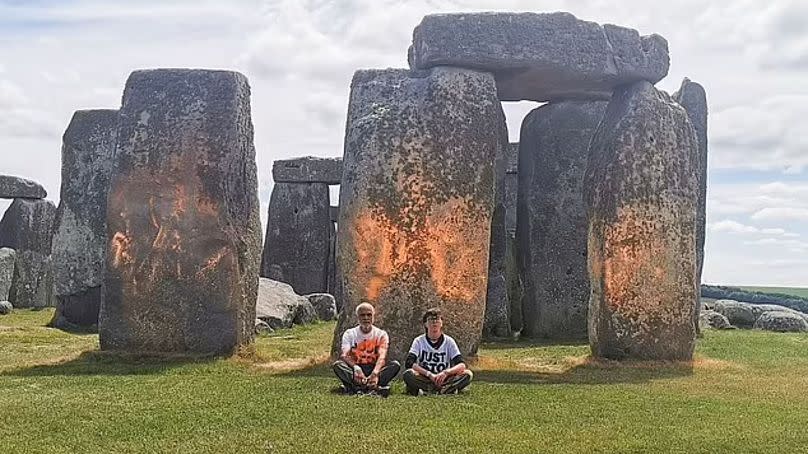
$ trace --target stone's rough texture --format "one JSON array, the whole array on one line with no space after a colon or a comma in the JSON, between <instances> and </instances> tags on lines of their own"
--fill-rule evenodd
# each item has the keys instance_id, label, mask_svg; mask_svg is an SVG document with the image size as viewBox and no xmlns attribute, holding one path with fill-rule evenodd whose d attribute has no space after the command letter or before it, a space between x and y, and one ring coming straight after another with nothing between
<instances>
[{"instance_id":1,"label":"stone's rough texture","mask_svg":"<svg viewBox=\"0 0 808 454\"><path fill-rule=\"evenodd\" d=\"M427 15L414 31L409 61L412 68L423 69L444 65L462 67L492 72L496 77L499 99L507 101L529 100L542 101L573 99L608 99L614 87L642 80L657 82L667 74L669 66L668 46L666 40L658 35L642 36L632 29L580 20L568 13L460 13Z\"/></svg>"},{"instance_id":2,"label":"stone's rough texture","mask_svg":"<svg viewBox=\"0 0 808 454\"><path fill-rule=\"evenodd\" d=\"M504 186L505 196L505 221L506 231L514 234L517 222L517 205L518 183L518 143L510 143L508 148Z\"/></svg>"},{"instance_id":3,"label":"stone's rough texture","mask_svg":"<svg viewBox=\"0 0 808 454\"><path fill-rule=\"evenodd\" d=\"M519 142L510 142L506 150L505 173L508 174L514 174L518 173L519 149Z\"/></svg>"},{"instance_id":4,"label":"stone's rough texture","mask_svg":"<svg viewBox=\"0 0 808 454\"><path fill-rule=\"evenodd\" d=\"M583 198L584 175L586 171L589 144L608 104L601 101L566 101L548 104L531 111L523 121L520 136L519 175L516 240L525 291L522 301L523 321L522 335L533 338L587 338L587 317L590 289L587 267L587 221Z\"/></svg>"},{"instance_id":5,"label":"stone's rough texture","mask_svg":"<svg viewBox=\"0 0 808 454\"><path fill-rule=\"evenodd\" d=\"M516 333L521 332L523 328L522 305L522 300L524 291L518 267L518 259L516 249L516 243L514 235L509 231L506 240L506 274L508 299L510 306L510 321L511 331Z\"/></svg>"},{"instance_id":6,"label":"stone's rough texture","mask_svg":"<svg viewBox=\"0 0 808 454\"><path fill-rule=\"evenodd\" d=\"M62 158L62 171L60 201L56 216L52 252L54 275L54 289L57 305L52 326L88 326L97 324L101 301L101 287L105 270L106 232L106 208L115 144L118 114L117 110L76 111L63 137Z\"/></svg>"},{"instance_id":7,"label":"stone's rough texture","mask_svg":"<svg viewBox=\"0 0 808 454\"><path fill-rule=\"evenodd\" d=\"M261 269L261 276L290 284L298 294L327 292L328 274L329 244L332 225L329 216L329 187L323 183L276 183L273 188L269 205L268 220Z\"/></svg>"},{"instance_id":8,"label":"stone's rough texture","mask_svg":"<svg viewBox=\"0 0 808 454\"><path fill-rule=\"evenodd\" d=\"M343 307L335 334L335 350L343 330L356 325L355 308L361 301L370 301L377 309L377 325L387 330L391 341L391 358L402 360L413 338L423 332L421 318L424 310L435 305L443 309L446 332L455 338L463 355L475 355L482 332L486 296L491 223L495 204L494 162L501 149L507 146L504 113L496 96L494 80L490 74L454 68L436 68L430 71L384 70L358 71L353 78L346 129L343 183L341 187L337 261L343 283Z\"/></svg>"},{"instance_id":9,"label":"stone's rough texture","mask_svg":"<svg viewBox=\"0 0 808 454\"><path fill-rule=\"evenodd\" d=\"M696 209L698 197L698 143L684 109L646 81L618 88L592 141L584 188L589 220L588 265L592 290L589 308L589 339L594 357L663 360L691 360L694 348L696 330L693 313L699 293L696 278Z\"/></svg>"},{"instance_id":10,"label":"stone's rough texture","mask_svg":"<svg viewBox=\"0 0 808 454\"><path fill-rule=\"evenodd\" d=\"M334 296L327 293L316 293L314 294L306 295L306 297L313 306L319 320L326 321L334 320L337 314L337 308Z\"/></svg>"},{"instance_id":11,"label":"stone's rough texture","mask_svg":"<svg viewBox=\"0 0 808 454\"><path fill-rule=\"evenodd\" d=\"M265 278L260 278L256 311L256 318L265 322L273 329L290 328L295 324L310 323L316 319L316 312L309 299L296 293L290 285L280 282Z\"/></svg>"},{"instance_id":12,"label":"stone's rough texture","mask_svg":"<svg viewBox=\"0 0 808 454\"><path fill-rule=\"evenodd\" d=\"M99 323L101 349L108 350L228 354L253 340L261 243L257 175L247 79L239 73L224 71L162 69L132 72L127 82L120 112L116 151L107 208L108 242L104 294Z\"/></svg>"},{"instance_id":13,"label":"stone's rough texture","mask_svg":"<svg viewBox=\"0 0 808 454\"><path fill-rule=\"evenodd\" d=\"M19 177L7 175L0 175L0 198L14 199L15 198L44 199L47 195L46 190L39 183Z\"/></svg>"},{"instance_id":14,"label":"stone's rough texture","mask_svg":"<svg viewBox=\"0 0 808 454\"><path fill-rule=\"evenodd\" d=\"M13 279L16 259L16 250L9 248L0 248L0 301L8 301Z\"/></svg>"},{"instance_id":15,"label":"stone's rough texture","mask_svg":"<svg viewBox=\"0 0 808 454\"><path fill-rule=\"evenodd\" d=\"M727 317L731 324L741 327L748 328L752 328L763 313L788 313L804 319L808 322L808 314L783 306L771 304L756 304L736 301L734 300L718 300L713 303L713 307L715 311L722 314Z\"/></svg>"},{"instance_id":16,"label":"stone's rough texture","mask_svg":"<svg viewBox=\"0 0 808 454\"><path fill-rule=\"evenodd\" d=\"M12 312L13 308L13 305L8 301L0 301L0 315L6 315Z\"/></svg>"},{"instance_id":17,"label":"stone's rough texture","mask_svg":"<svg viewBox=\"0 0 808 454\"><path fill-rule=\"evenodd\" d=\"M328 257L327 278L327 284L326 288L328 293L333 295L336 285L336 262L335 264L336 256L336 224L331 221L329 229Z\"/></svg>"},{"instance_id":18,"label":"stone's rough texture","mask_svg":"<svg viewBox=\"0 0 808 454\"><path fill-rule=\"evenodd\" d=\"M510 145L499 148L494 164L495 178L495 206L491 226L491 236L489 249L488 282L483 333L484 337L507 337L511 336L510 321L510 306L508 300L506 270L505 266L507 233L506 226L506 168L509 162ZM501 139L502 143L507 143L507 130L503 130L504 135Z\"/></svg>"},{"instance_id":19,"label":"stone's rough texture","mask_svg":"<svg viewBox=\"0 0 808 454\"><path fill-rule=\"evenodd\" d=\"M700 313L699 322L701 329L732 329L733 327L727 318L727 317L720 313L710 310L705 310Z\"/></svg>"},{"instance_id":20,"label":"stone's rough texture","mask_svg":"<svg viewBox=\"0 0 808 454\"><path fill-rule=\"evenodd\" d=\"M273 180L277 183L283 182L290 183L320 183L336 185L340 184L342 176L342 158L322 158L309 156L300 158L274 161L273 166Z\"/></svg>"},{"instance_id":21,"label":"stone's rough texture","mask_svg":"<svg viewBox=\"0 0 808 454\"><path fill-rule=\"evenodd\" d=\"M764 312L758 317L754 325L754 329L758 329L770 331L783 332L808 332L808 322L805 317L793 313L779 311L775 312Z\"/></svg>"},{"instance_id":22,"label":"stone's rough texture","mask_svg":"<svg viewBox=\"0 0 808 454\"><path fill-rule=\"evenodd\" d=\"M53 294L52 265L50 256L56 207L52 202L45 200L15 199L0 221L0 247L8 247L16 250L14 273L8 299L18 308L41 308L55 305Z\"/></svg>"},{"instance_id":23,"label":"stone's rough texture","mask_svg":"<svg viewBox=\"0 0 808 454\"><path fill-rule=\"evenodd\" d=\"M339 215L339 206L329 206L329 217L331 221L335 223L338 221Z\"/></svg>"},{"instance_id":24,"label":"stone's rough texture","mask_svg":"<svg viewBox=\"0 0 808 454\"><path fill-rule=\"evenodd\" d=\"M255 324L255 334L257 335L268 334L273 332L274 331L269 324L259 319L256 319Z\"/></svg>"}]
</instances>

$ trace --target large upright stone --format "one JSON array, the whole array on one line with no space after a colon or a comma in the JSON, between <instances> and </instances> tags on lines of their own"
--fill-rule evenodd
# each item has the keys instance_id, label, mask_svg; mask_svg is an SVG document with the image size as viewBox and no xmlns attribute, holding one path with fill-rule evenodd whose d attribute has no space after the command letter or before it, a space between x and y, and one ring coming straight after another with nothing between
<instances>
[{"instance_id":1,"label":"large upright stone","mask_svg":"<svg viewBox=\"0 0 808 454\"><path fill-rule=\"evenodd\" d=\"M16 251L13 249L4 247L0 249L0 301L8 301L14 273L16 257Z\"/></svg>"},{"instance_id":2,"label":"large upright stone","mask_svg":"<svg viewBox=\"0 0 808 454\"><path fill-rule=\"evenodd\" d=\"M54 305L51 254L54 221L56 208L52 201L37 199L15 199L6 212L0 222L0 247L8 247L16 250L16 263L8 300L17 308L40 308Z\"/></svg>"},{"instance_id":3,"label":"large upright stone","mask_svg":"<svg viewBox=\"0 0 808 454\"><path fill-rule=\"evenodd\" d=\"M274 183L284 182L289 183L322 183L334 185L340 184L342 173L342 158L322 158L309 156L307 157L274 161L272 171Z\"/></svg>"},{"instance_id":4,"label":"large upright stone","mask_svg":"<svg viewBox=\"0 0 808 454\"><path fill-rule=\"evenodd\" d=\"M46 190L39 183L19 177L7 175L0 175L0 198L14 199L15 198L44 199L47 195Z\"/></svg>"},{"instance_id":5,"label":"large upright stone","mask_svg":"<svg viewBox=\"0 0 808 454\"><path fill-rule=\"evenodd\" d=\"M587 310L590 290L586 259L587 243L587 221L583 198L583 187L590 141L604 113L607 103L602 101L566 101L547 104L530 112L523 121L520 136L519 177L516 239L525 293L522 300L523 322L523 335L533 338L567 339L587 338Z\"/></svg>"},{"instance_id":6,"label":"large upright stone","mask_svg":"<svg viewBox=\"0 0 808 454\"><path fill-rule=\"evenodd\" d=\"M694 312L698 289L696 278L696 216L698 200L698 142L685 110L646 81L617 89L592 142L585 186L585 197L589 217L588 262L592 290L589 308L589 338L593 355L597 357L663 360L688 360L692 358L695 340Z\"/></svg>"},{"instance_id":7,"label":"large upright stone","mask_svg":"<svg viewBox=\"0 0 808 454\"><path fill-rule=\"evenodd\" d=\"M101 286L104 278L106 242L106 209L110 174L112 170L118 115L117 110L86 110L75 112L63 136L60 202L57 210L52 253L54 268L54 291L57 302L57 308L51 325L60 327L66 324L85 326L97 324L101 301Z\"/></svg>"},{"instance_id":8,"label":"large upright stone","mask_svg":"<svg viewBox=\"0 0 808 454\"><path fill-rule=\"evenodd\" d=\"M119 116L119 128L107 210L108 246L102 307L99 322L101 348L105 350L211 353L230 353L253 338L261 245L261 238L253 130L250 112L250 89L246 77L236 72L204 70L161 69L133 72L128 79Z\"/></svg>"},{"instance_id":9,"label":"large upright stone","mask_svg":"<svg viewBox=\"0 0 808 454\"><path fill-rule=\"evenodd\" d=\"M507 146L504 114L496 95L494 80L490 74L455 68L436 68L430 71L384 70L359 71L354 75L347 118L343 182L340 192L340 218L338 226L337 259L343 282L343 308L335 334L335 343L345 328L355 325L354 308L362 301L370 301L377 308L377 324L390 332L392 358L403 359L412 339L423 332L421 317L424 310L434 305L443 309L446 331L456 339L463 354L475 355L481 336L485 306L491 222L494 210L494 160L503 147Z\"/></svg>"},{"instance_id":10,"label":"large upright stone","mask_svg":"<svg viewBox=\"0 0 808 454\"><path fill-rule=\"evenodd\" d=\"M518 157L519 143L510 143L508 147L507 162L505 178L505 186L506 230L513 236L515 233L517 220L518 171Z\"/></svg>"},{"instance_id":11,"label":"large upright stone","mask_svg":"<svg viewBox=\"0 0 808 454\"><path fill-rule=\"evenodd\" d=\"M323 293L327 292L330 231L332 227L329 214L329 189L325 183L276 183L273 188L269 204L267 228L262 259L262 276L274 280L290 284L297 294Z\"/></svg>"},{"instance_id":12,"label":"large upright stone","mask_svg":"<svg viewBox=\"0 0 808 454\"><path fill-rule=\"evenodd\" d=\"M484 337L509 337L511 333L510 320L510 308L507 291L507 279L505 266L507 233L506 228L506 169L508 162L510 146L501 147L495 161L495 207L492 219L489 251L488 282L483 333ZM502 141L507 143L507 137L503 137Z\"/></svg>"},{"instance_id":13,"label":"large upright stone","mask_svg":"<svg viewBox=\"0 0 808 454\"><path fill-rule=\"evenodd\" d=\"M559 12L546 14L526 13L464 13L427 15L415 29L409 56L410 66L415 69L424 69L443 65L463 67L492 72L496 77L499 99L507 101L529 100L542 101L577 99L608 99L616 86L642 80L656 83L668 73L669 61L667 41L659 35L640 36L636 30L612 25L602 25L577 19L572 14Z\"/></svg>"}]
</instances>

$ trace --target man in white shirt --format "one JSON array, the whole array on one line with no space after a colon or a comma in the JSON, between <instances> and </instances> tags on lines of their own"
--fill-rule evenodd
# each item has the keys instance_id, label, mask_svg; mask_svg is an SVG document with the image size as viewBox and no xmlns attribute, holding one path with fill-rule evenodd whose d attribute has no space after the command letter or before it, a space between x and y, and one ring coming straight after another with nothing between
<instances>
[{"instance_id":1,"label":"man in white shirt","mask_svg":"<svg viewBox=\"0 0 808 454\"><path fill-rule=\"evenodd\" d=\"M340 358L333 365L333 370L341 381L344 391L349 394L364 393L376 393L384 397L389 396L390 389L389 384L398 373L401 365L396 361L386 362L389 343L388 334L383 330L373 325L375 313L374 307L365 301L357 306L356 313L359 322L358 326L346 330L342 337Z\"/></svg>"},{"instance_id":2,"label":"man in white shirt","mask_svg":"<svg viewBox=\"0 0 808 454\"><path fill-rule=\"evenodd\" d=\"M418 395L420 391L444 394L456 393L469 385L473 377L473 373L467 369L455 340L442 332L443 324L440 308L431 308L426 311L422 318L425 328L425 334L419 336L414 339L405 363L406 370L403 376L409 394Z\"/></svg>"}]
</instances>

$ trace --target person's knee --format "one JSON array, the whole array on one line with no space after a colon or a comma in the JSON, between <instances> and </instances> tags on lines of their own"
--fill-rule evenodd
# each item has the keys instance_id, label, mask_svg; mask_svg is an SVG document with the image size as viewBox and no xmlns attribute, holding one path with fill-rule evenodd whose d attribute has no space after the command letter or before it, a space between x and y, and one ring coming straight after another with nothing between
<instances>
[{"instance_id":1,"label":"person's knee","mask_svg":"<svg viewBox=\"0 0 808 454\"><path fill-rule=\"evenodd\" d=\"M389 367L394 370L395 370L397 374L399 370L400 372L401 367L400 363L398 361L394 360L388 363L388 367Z\"/></svg>"}]
</instances>

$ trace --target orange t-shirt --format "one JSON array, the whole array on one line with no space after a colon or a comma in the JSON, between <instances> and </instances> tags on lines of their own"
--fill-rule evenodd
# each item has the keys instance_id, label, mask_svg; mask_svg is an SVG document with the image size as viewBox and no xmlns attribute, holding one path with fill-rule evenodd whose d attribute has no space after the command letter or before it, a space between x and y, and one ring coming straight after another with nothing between
<instances>
[{"instance_id":1,"label":"orange t-shirt","mask_svg":"<svg viewBox=\"0 0 808 454\"><path fill-rule=\"evenodd\" d=\"M342 337L341 349L343 353L348 352L355 363L359 365L372 365L377 362L380 348L388 349L389 343L389 338L387 333L374 325L369 333L364 333L358 325L357 327L346 330Z\"/></svg>"}]
</instances>

